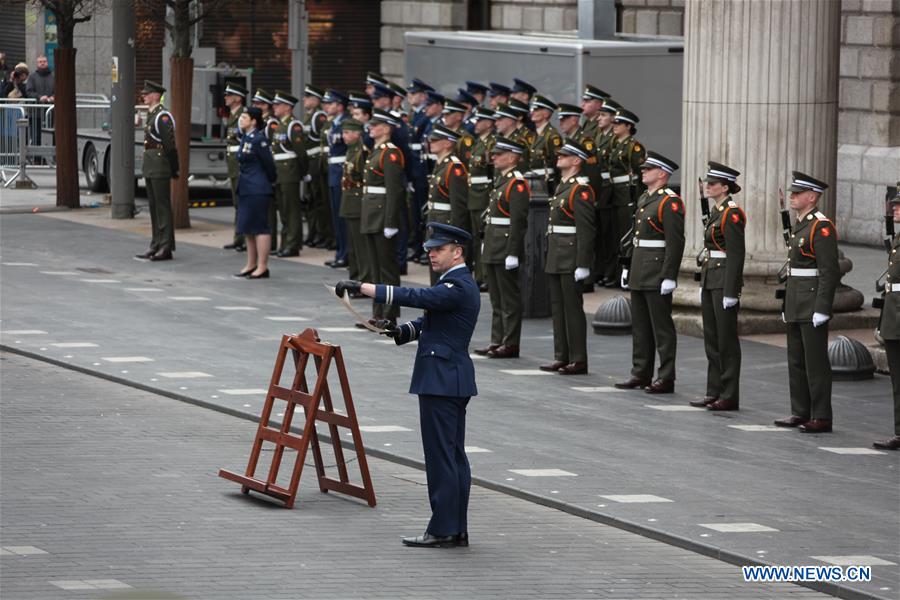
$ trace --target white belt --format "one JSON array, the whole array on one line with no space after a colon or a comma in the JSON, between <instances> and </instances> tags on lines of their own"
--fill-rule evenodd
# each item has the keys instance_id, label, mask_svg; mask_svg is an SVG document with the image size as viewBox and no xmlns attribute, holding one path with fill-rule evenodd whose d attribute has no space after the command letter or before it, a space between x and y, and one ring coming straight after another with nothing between
<instances>
[{"instance_id":1,"label":"white belt","mask_svg":"<svg viewBox=\"0 0 900 600\"><path fill-rule=\"evenodd\" d=\"M309 156L313 156L317 155L321 153L323 149L322 148L317 146L318 147L312 147L307 149L306 151L306 155Z\"/></svg>"},{"instance_id":2,"label":"white belt","mask_svg":"<svg viewBox=\"0 0 900 600\"><path fill-rule=\"evenodd\" d=\"M386 194L387 190L386 187L380 186L366 186L362 189L364 194Z\"/></svg>"},{"instance_id":3,"label":"white belt","mask_svg":"<svg viewBox=\"0 0 900 600\"><path fill-rule=\"evenodd\" d=\"M510 225L510 217L489 217L489 224L494 225L503 225L507 226Z\"/></svg>"},{"instance_id":4,"label":"white belt","mask_svg":"<svg viewBox=\"0 0 900 600\"><path fill-rule=\"evenodd\" d=\"M287 160L292 159L297 157L297 153L291 151L285 152L277 153L273 155L274 160Z\"/></svg>"},{"instance_id":5,"label":"white belt","mask_svg":"<svg viewBox=\"0 0 900 600\"><path fill-rule=\"evenodd\" d=\"M661 248L665 248L666 244L665 240L648 240L634 239L633 243L635 247Z\"/></svg>"},{"instance_id":6,"label":"white belt","mask_svg":"<svg viewBox=\"0 0 900 600\"><path fill-rule=\"evenodd\" d=\"M332 157L329 157L328 162L330 164L341 164L345 162L346 158L346 156L336 156Z\"/></svg>"},{"instance_id":7,"label":"white belt","mask_svg":"<svg viewBox=\"0 0 900 600\"><path fill-rule=\"evenodd\" d=\"M611 178L610 172L602 172L600 173L602 180L610 180Z\"/></svg>"},{"instance_id":8,"label":"white belt","mask_svg":"<svg viewBox=\"0 0 900 600\"><path fill-rule=\"evenodd\" d=\"M236 145L231 145L227 146L227 152L233 153L238 151L240 147L240 144Z\"/></svg>"},{"instance_id":9,"label":"white belt","mask_svg":"<svg viewBox=\"0 0 900 600\"><path fill-rule=\"evenodd\" d=\"M812 268L792 268L788 267L788 275L794 277L817 277L819 273L818 269Z\"/></svg>"},{"instance_id":10,"label":"white belt","mask_svg":"<svg viewBox=\"0 0 900 600\"><path fill-rule=\"evenodd\" d=\"M427 159L432 161L436 161L438 160L438 156L437 155L432 153L429 153L425 155Z\"/></svg>"},{"instance_id":11,"label":"white belt","mask_svg":"<svg viewBox=\"0 0 900 600\"><path fill-rule=\"evenodd\" d=\"M620 176L612 177L611 180L613 184L628 183L632 180L630 175L622 175Z\"/></svg>"},{"instance_id":12,"label":"white belt","mask_svg":"<svg viewBox=\"0 0 900 600\"><path fill-rule=\"evenodd\" d=\"M526 172L526 176L528 175L541 176L549 174L553 170L546 168L539 168L541 169L536 169Z\"/></svg>"},{"instance_id":13,"label":"white belt","mask_svg":"<svg viewBox=\"0 0 900 600\"><path fill-rule=\"evenodd\" d=\"M576 226L571 226L549 225L548 230L549 233L564 234L576 234Z\"/></svg>"},{"instance_id":14,"label":"white belt","mask_svg":"<svg viewBox=\"0 0 900 600\"><path fill-rule=\"evenodd\" d=\"M709 257L712 258L719 258L723 259L726 258L726 252L717 250L710 250L709 253Z\"/></svg>"},{"instance_id":15,"label":"white belt","mask_svg":"<svg viewBox=\"0 0 900 600\"><path fill-rule=\"evenodd\" d=\"M478 185L479 184L485 184L490 183L490 176L470 176L470 184Z\"/></svg>"},{"instance_id":16,"label":"white belt","mask_svg":"<svg viewBox=\"0 0 900 600\"><path fill-rule=\"evenodd\" d=\"M427 207L431 210L446 211L448 212L452 210L451 204L447 203L433 202L429 202Z\"/></svg>"},{"instance_id":17,"label":"white belt","mask_svg":"<svg viewBox=\"0 0 900 600\"><path fill-rule=\"evenodd\" d=\"M409 146L411 150L415 151L419 151L423 148L421 143L417 143L415 144L410 144Z\"/></svg>"},{"instance_id":18,"label":"white belt","mask_svg":"<svg viewBox=\"0 0 900 600\"><path fill-rule=\"evenodd\" d=\"M884 288L886 293L900 293L900 283L886 283Z\"/></svg>"}]
</instances>

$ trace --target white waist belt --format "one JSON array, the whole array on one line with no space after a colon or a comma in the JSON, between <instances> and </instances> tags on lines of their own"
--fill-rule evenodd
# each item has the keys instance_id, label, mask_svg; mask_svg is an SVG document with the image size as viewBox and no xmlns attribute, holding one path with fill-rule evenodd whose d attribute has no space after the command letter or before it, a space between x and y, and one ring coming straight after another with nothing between
<instances>
[{"instance_id":1,"label":"white waist belt","mask_svg":"<svg viewBox=\"0 0 900 600\"><path fill-rule=\"evenodd\" d=\"M415 151L419 151L423 148L421 143L417 143L415 144L411 144L409 145L410 149Z\"/></svg>"},{"instance_id":2,"label":"white waist belt","mask_svg":"<svg viewBox=\"0 0 900 600\"><path fill-rule=\"evenodd\" d=\"M489 217L489 224L494 225L499 225L510 226L510 217Z\"/></svg>"},{"instance_id":3,"label":"white waist belt","mask_svg":"<svg viewBox=\"0 0 900 600\"><path fill-rule=\"evenodd\" d=\"M726 252L717 250L710 250L709 253L709 257L712 258L719 258L723 259L726 258Z\"/></svg>"},{"instance_id":4,"label":"white waist belt","mask_svg":"<svg viewBox=\"0 0 900 600\"><path fill-rule=\"evenodd\" d=\"M438 156L437 155L432 153L429 153L425 155L427 159L432 161L436 161L438 160Z\"/></svg>"},{"instance_id":5,"label":"white waist belt","mask_svg":"<svg viewBox=\"0 0 900 600\"><path fill-rule=\"evenodd\" d=\"M886 293L900 293L900 283L886 283L884 288Z\"/></svg>"},{"instance_id":6,"label":"white waist belt","mask_svg":"<svg viewBox=\"0 0 900 600\"><path fill-rule=\"evenodd\" d=\"M297 154L294 152L280 152L282 153L277 153L273 155L274 160L287 160L292 159L297 157Z\"/></svg>"},{"instance_id":7,"label":"white waist belt","mask_svg":"<svg viewBox=\"0 0 900 600\"><path fill-rule=\"evenodd\" d=\"M311 147L306 150L306 155L309 156L314 156L321 153L323 149L320 147Z\"/></svg>"},{"instance_id":8,"label":"white waist belt","mask_svg":"<svg viewBox=\"0 0 900 600\"><path fill-rule=\"evenodd\" d=\"M602 172L600 173L602 180L610 180L611 178L610 172Z\"/></svg>"},{"instance_id":9,"label":"white waist belt","mask_svg":"<svg viewBox=\"0 0 900 600\"><path fill-rule=\"evenodd\" d=\"M336 156L332 157L329 157L328 162L330 164L341 164L345 162L346 158L346 156Z\"/></svg>"},{"instance_id":10,"label":"white waist belt","mask_svg":"<svg viewBox=\"0 0 900 600\"><path fill-rule=\"evenodd\" d=\"M364 194L386 194L386 187L380 186L366 186L362 189Z\"/></svg>"},{"instance_id":11,"label":"white waist belt","mask_svg":"<svg viewBox=\"0 0 900 600\"><path fill-rule=\"evenodd\" d=\"M447 211L448 212L452 210L451 204L447 203L433 202L429 202L428 205L429 210Z\"/></svg>"},{"instance_id":12,"label":"white waist belt","mask_svg":"<svg viewBox=\"0 0 900 600\"><path fill-rule=\"evenodd\" d=\"M549 225L548 230L549 233L562 234L576 234L576 226L569 226Z\"/></svg>"},{"instance_id":13,"label":"white waist belt","mask_svg":"<svg viewBox=\"0 0 900 600\"><path fill-rule=\"evenodd\" d=\"M238 145L231 145L227 146L227 152L229 152L233 153L238 151L240 147L239 143Z\"/></svg>"},{"instance_id":14,"label":"white waist belt","mask_svg":"<svg viewBox=\"0 0 900 600\"><path fill-rule=\"evenodd\" d=\"M539 176L543 176L548 174L553 170L546 168L542 168L538 169L534 169L526 172L526 176L528 175Z\"/></svg>"},{"instance_id":15,"label":"white waist belt","mask_svg":"<svg viewBox=\"0 0 900 600\"><path fill-rule=\"evenodd\" d=\"M612 177L611 180L613 184L628 183L632 180L630 175L622 175L620 176Z\"/></svg>"},{"instance_id":16,"label":"white waist belt","mask_svg":"<svg viewBox=\"0 0 900 600\"><path fill-rule=\"evenodd\" d=\"M794 277L817 277L819 273L818 269L812 268L792 268L788 267L788 275Z\"/></svg>"},{"instance_id":17,"label":"white waist belt","mask_svg":"<svg viewBox=\"0 0 900 600\"><path fill-rule=\"evenodd\" d=\"M490 182L490 177L486 176L470 176L470 184L476 184L474 185L482 184L486 184Z\"/></svg>"},{"instance_id":18,"label":"white waist belt","mask_svg":"<svg viewBox=\"0 0 900 600\"><path fill-rule=\"evenodd\" d=\"M634 239L633 243L635 247L661 248L665 248L666 244L665 240L648 240Z\"/></svg>"}]
</instances>

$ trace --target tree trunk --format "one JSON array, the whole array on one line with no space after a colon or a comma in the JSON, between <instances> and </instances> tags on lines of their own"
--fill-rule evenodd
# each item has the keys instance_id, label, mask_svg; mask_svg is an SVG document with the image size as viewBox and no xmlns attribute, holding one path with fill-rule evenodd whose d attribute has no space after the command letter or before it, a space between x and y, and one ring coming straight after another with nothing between
<instances>
[{"instance_id":1,"label":"tree trunk","mask_svg":"<svg viewBox=\"0 0 900 600\"><path fill-rule=\"evenodd\" d=\"M189 199L188 179L190 166L189 161L190 151L191 113L193 66L193 59L173 56L170 60L171 72L170 92L171 96L171 109L176 125L176 143L179 161L179 179L172 181L172 198L175 228L190 228L190 221L188 209Z\"/></svg>"},{"instance_id":2,"label":"tree trunk","mask_svg":"<svg viewBox=\"0 0 900 600\"><path fill-rule=\"evenodd\" d=\"M57 205L72 208L80 208L80 198L76 133L77 128L75 103L75 62L76 48L57 47L54 51L55 71L55 97L54 120L56 155L56 169Z\"/></svg>"}]
</instances>

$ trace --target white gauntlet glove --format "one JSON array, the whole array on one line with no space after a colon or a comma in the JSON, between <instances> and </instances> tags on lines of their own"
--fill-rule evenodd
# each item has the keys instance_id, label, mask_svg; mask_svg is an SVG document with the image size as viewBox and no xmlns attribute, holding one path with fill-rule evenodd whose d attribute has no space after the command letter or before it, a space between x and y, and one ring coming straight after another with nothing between
<instances>
[{"instance_id":1,"label":"white gauntlet glove","mask_svg":"<svg viewBox=\"0 0 900 600\"><path fill-rule=\"evenodd\" d=\"M629 269L623 269L621 274L620 285L621 288L626 290L629 289L628 282L628 277Z\"/></svg>"},{"instance_id":2,"label":"white gauntlet glove","mask_svg":"<svg viewBox=\"0 0 900 600\"><path fill-rule=\"evenodd\" d=\"M415 190L413 182L408 182L406 186L406 188L407 192L413 193Z\"/></svg>"},{"instance_id":3,"label":"white gauntlet glove","mask_svg":"<svg viewBox=\"0 0 900 600\"><path fill-rule=\"evenodd\" d=\"M590 269L582 267L577 267L574 273L574 278L576 282L584 280L590 275Z\"/></svg>"},{"instance_id":4,"label":"white gauntlet glove","mask_svg":"<svg viewBox=\"0 0 900 600\"><path fill-rule=\"evenodd\" d=\"M307 183L312 181L312 177L310 174L306 174L303 178L303 182L305 182Z\"/></svg>"},{"instance_id":5,"label":"white gauntlet glove","mask_svg":"<svg viewBox=\"0 0 900 600\"><path fill-rule=\"evenodd\" d=\"M728 309L738 304L739 299L733 297L723 296L723 308L727 310Z\"/></svg>"},{"instance_id":6,"label":"white gauntlet glove","mask_svg":"<svg viewBox=\"0 0 900 600\"><path fill-rule=\"evenodd\" d=\"M830 320L830 316L826 315L822 313L814 312L812 316L812 323L814 327L818 327L824 324L829 320Z\"/></svg>"},{"instance_id":7,"label":"white gauntlet glove","mask_svg":"<svg viewBox=\"0 0 900 600\"><path fill-rule=\"evenodd\" d=\"M669 295L674 291L677 286L677 281L669 279L664 279L661 283L660 291L661 295Z\"/></svg>"},{"instance_id":8,"label":"white gauntlet glove","mask_svg":"<svg viewBox=\"0 0 900 600\"><path fill-rule=\"evenodd\" d=\"M395 228L390 228L384 227L383 232L384 236L389 239L396 235L399 231L399 229Z\"/></svg>"},{"instance_id":9,"label":"white gauntlet glove","mask_svg":"<svg viewBox=\"0 0 900 600\"><path fill-rule=\"evenodd\" d=\"M519 264L518 257L514 256L507 256L505 260L505 270L512 270L518 268Z\"/></svg>"}]
</instances>

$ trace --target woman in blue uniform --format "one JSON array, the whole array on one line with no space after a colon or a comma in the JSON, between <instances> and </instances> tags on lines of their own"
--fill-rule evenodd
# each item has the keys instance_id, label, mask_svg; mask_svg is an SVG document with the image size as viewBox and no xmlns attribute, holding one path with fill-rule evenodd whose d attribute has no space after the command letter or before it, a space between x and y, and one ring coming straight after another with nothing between
<instances>
[{"instance_id":1,"label":"woman in blue uniform","mask_svg":"<svg viewBox=\"0 0 900 600\"><path fill-rule=\"evenodd\" d=\"M269 272L267 264L271 238L268 218L269 206L274 200L273 184L276 180L277 174L265 130L265 123L260 108L250 107L240 116L238 124L243 134L237 156L240 169L237 190L239 198L236 232L245 236L247 248L247 262L243 269L234 276L252 279L269 278Z\"/></svg>"}]
</instances>

